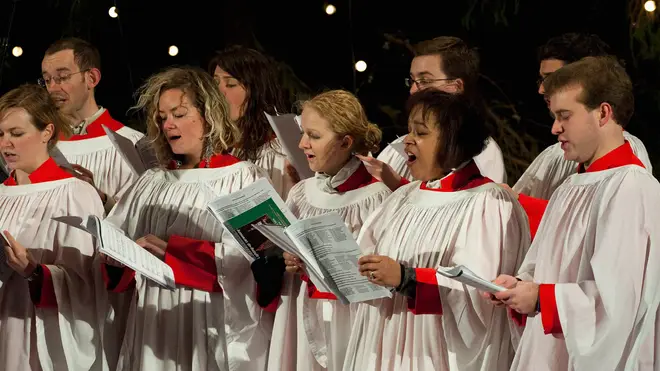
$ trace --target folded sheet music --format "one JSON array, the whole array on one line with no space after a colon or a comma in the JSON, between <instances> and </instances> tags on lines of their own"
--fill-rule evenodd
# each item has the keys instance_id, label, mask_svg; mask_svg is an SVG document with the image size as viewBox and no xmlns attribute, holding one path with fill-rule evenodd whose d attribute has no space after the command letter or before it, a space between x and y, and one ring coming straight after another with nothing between
<instances>
[{"instance_id":1,"label":"folded sheet music","mask_svg":"<svg viewBox=\"0 0 660 371\"><path fill-rule=\"evenodd\" d=\"M276 116L272 116L264 112L282 147L283 152L287 157L289 161L296 170L301 180L313 177L315 174L309 167L306 155L298 146L303 134L298 123L299 121L294 114L288 114Z\"/></svg>"},{"instance_id":2,"label":"folded sheet music","mask_svg":"<svg viewBox=\"0 0 660 371\"><path fill-rule=\"evenodd\" d=\"M97 247L100 253L104 254L132 269L143 276L149 279L165 288L172 290L176 287L173 271L167 264L127 237L124 233L108 223L92 215L85 220L74 216L67 216L52 218L54 220L82 230L96 237L97 241Z\"/></svg>"},{"instance_id":3,"label":"folded sheet music","mask_svg":"<svg viewBox=\"0 0 660 371\"><path fill-rule=\"evenodd\" d=\"M234 238L238 243L242 254L251 262L259 258L276 253L272 248L276 248L260 233L253 228L258 224L269 224L287 226L296 219L272 186L268 179L262 178L254 183L242 189L225 196L219 197L208 204L207 208L213 215Z\"/></svg>"},{"instance_id":4,"label":"folded sheet music","mask_svg":"<svg viewBox=\"0 0 660 371\"><path fill-rule=\"evenodd\" d=\"M443 276L457 281L469 286L476 288L481 291L493 293L504 291L506 291L506 289L478 276L466 267L462 265L451 267L442 267L437 269L437 273Z\"/></svg>"},{"instance_id":5,"label":"folded sheet music","mask_svg":"<svg viewBox=\"0 0 660 371\"><path fill-rule=\"evenodd\" d=\"M364 276L360 275L357 261L361 254L359 247L339 214L333 212L318 216L294 222L288 227L265 225L256 226L256 229L263 233L268 239L286 251L299 257L305 264L308 275L312 281L319 290L332 293L344 304L360 302L393 296L387 288L373 284Z\"/></svg>"},{"instance_id":6,"label":"folded sheet music","mask_svg":"<svg viewBox=\"0 0 660 371\"><path fill-rule=\"evenodd\" d=\"M104 125L102 126L108 137L121 156L127 163L133 172L138 176L142 175L145 171L159 165L155 152L145 136L134 144L131 140L111 130Z\"/></svg>"},{"instance_id":7,"label":"folded sheet music","mask_svg":"<svg viewBox=\"0 0 660 371\"><path fill-rule=\"evenodd\" d=\"M55 146L49 151L50 155L59 167L73 169L72 165L69 162L59 149Z\"/></svg>"},{"instance_id":8,"label":"folded sheet music","mask_svg":"<svg viewBox=\"0 0 660 371\"><path fill-rule=\"evenodd\" d=\"M401 142L393 141L395 142L390 143L390 145L397 153L403 157L403 158L408 159L408 156L405 151L405 144L402 140Z\"/></svg>"}]
</instances>

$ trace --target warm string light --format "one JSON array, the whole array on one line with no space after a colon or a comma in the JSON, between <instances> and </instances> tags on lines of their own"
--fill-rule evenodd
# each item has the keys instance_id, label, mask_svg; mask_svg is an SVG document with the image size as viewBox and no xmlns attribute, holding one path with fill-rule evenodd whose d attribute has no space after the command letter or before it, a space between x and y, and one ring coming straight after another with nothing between
<instances>
[{"instance_id":1,"label":"warm string light","mask_svg":"<svg viewBox=\"0 0 660 371\"><path fill-rule=\"evenodd\" d=\"M334 15L332 14L336 13L336 7L334 5L330 4L327 4L325 8L325 12L329 15Z\"/></svg>"},{"instance_id":2,"label":"warm string light","mask_svg":"<svg viewBox=\"0 0 660 371\"><path fill-rule=\"evenodd\" d=\"M644 3L644 9L648 12L654 12L656 9L656 4L654 0L649 0Z\"/></svg>"},{"instance_id":3,"label":"warm string light","mask_svg":"<svg viewBox=\"0 0 660 371\"><path fill-rule=\"evenodd\" d=\"M108 13L111 18L117 18L118 16L117 8L115 6L111 6L108 12Z\"/></svg>"},{"instance_id":4,"label":"warm string light","mask_svg":"<svg viewBox=\"0 0 660 371\"><path fill-rule=\"evenodd\" d=\"M173 45L169 47L168 54L171 56L176 56L178 54L179 50L177 46Z\"/></svg>"},{"instance_id":5,"label":"warm string light","mask_svg":"<svg viewBox=\"0 0 660 371\"><path fill-rule=\"evenodd\" d=\"M361 60L360 60L355 63L355 69L359 72L363 72L367 69L367 65L365 61Z\"/></svg>"},{"instance_id":6,"label":"warm string light","mask_svg":"<svg viewBox=\"0 0 660 371\"><path fill-rule=\"evenodd\" d=\"M23 54L23 50L22 47L18 46L15 46L12 50L12 55L15 57L19 57Z\"/></svg>"}]
</instances>

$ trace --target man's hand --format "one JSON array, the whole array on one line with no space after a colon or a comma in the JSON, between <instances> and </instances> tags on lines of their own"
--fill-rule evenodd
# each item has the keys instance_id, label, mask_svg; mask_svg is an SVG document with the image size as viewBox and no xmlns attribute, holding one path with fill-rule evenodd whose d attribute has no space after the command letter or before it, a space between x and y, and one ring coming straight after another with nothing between
<instances>
[{"instance_id":1,"label":"man's hand","mask_svg":"<svg viewBox=\"0 0 660 371\"><path fill-rule=\"evenodd\" d=\"M4 235L8 242L4 247L8 265L16 272L25 278L30 276L34 271L36 269L37 265L30 253L27 249L14 239L14 238L8 231L4 231Z\"/></svg>"},{"instance_id":2,"label":"man's hand","mask_svg":"<svg viewBox=\"0 0 660 371\"><path fill-rule=\"evenodd\" d=\"M535 313L538 300L539 290L539 285L533 282L527 281L519 281L516 286L512 289L494 294L495 298L503 302L517 312L523 314L530 314Z\"/></svg>"},{"instance_id":3,"label":"man's hand","mask_svg":"<svg viewBox=\"0 0 660 371\"><path fill-rule=\"evenodd\" d=\"M514 277L509 275L500 275L494 280L492 282L499 286L506 288L508 290L512 289L516 286L519 281ZM483 292L482 295L485 298L491 301L492 304L499 307L505 305L503 302L495 297L494 294L487 292Z\"/></svg>"},{"instance_id":4,"label":"man's hand","mask_svg":"<svg viewBox=\"0 0 660 371\"><path fill-rule=\"evenodd\" d=\"M362 256L358 261L360 274L369 278L370 281L381 286L392 287L398 287L401 283L401 268L399 263L387 256L373 255Z\"/></svg>"},{"instance_id":5,"label":"man's hand","mask_svg":"<svg viewBox=\"0 0 660 371\"><path fill-rule=\"evenodd\" d=\"M162 240L154 235L149 234L136 240L136 243L150 252L154 255L164 261L165 254L167 247L167 242Z\"/></svg>"},{"instance_id":6,"label":"man's hand","mask_svg":"<svg viewBox=\"0 0 660 371\"><path fill-rule=\"evenodd\" d=\"M373 157L367 156L357 155L355 156L364 163L367 170L372 176L385 184L389 188L393 191L400 187L401 181L401 176L393 170L391 166Z\"/></svg>"}]
</instances>

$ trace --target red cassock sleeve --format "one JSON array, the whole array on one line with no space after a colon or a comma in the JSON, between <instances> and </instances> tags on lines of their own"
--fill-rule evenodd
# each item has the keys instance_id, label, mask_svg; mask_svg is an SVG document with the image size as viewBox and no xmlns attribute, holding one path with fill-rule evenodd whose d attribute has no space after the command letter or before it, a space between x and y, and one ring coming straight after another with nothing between
<instances>
[{"instance_id":1,"label":"red cassock sleeve","mask_svg":"<svg viewBox=\"0 0 660 371\"><path fill-rule=\"evenodd\" d=\"M403 177L401 177L401 179L399 183L399 187L409 184L410 182L407 178Z\"/></svg>"},{"instance_id":2,"label":"red cassock sleeve","mask_svg":"<svg viewBox=\"0 0 660 371\"><path fill-rule=\"evenodd\" d=\"M523 314L517 312L511 308L508 308L511 317L514 323L521 327L523 327L526 325L527 315Z\"/></svg>"},{"instance_id":3,"label":"red cassock sleeve","mask_svg":"<svg viewBox=\"0 0 660 371\"><path fill-rule=\"evenodd\" d=\"M267 311L265 312L275 313L277 310L279 303L281 295L278 294L267 306L263 307L262 306L262 310ZM260 288L258 284L257 285L257 297L259 297L260 293Z\"/></svg>"},{"instance_id":4,"label":"red cassock sleeve","mask_svg":"<svg viewBox=\"0 0 660 371\"><path fill-rule=\"evenodd\" d=\"M43 274L40 280L34 280L29 282L30 295L34 305L38 308L57 308L57 302L52 279L52 273L46 265L41 265L43 270Z\"/></svg>"},{"instance_id":5,"label":"red cassock sleeve","mask_svg":"<svg viewBox=\"0 0 660 371\"><path fill-rule=\"evenodd\" d=\"M559 316L556 304L555 289L555 284L541 284L539 287L539 297L543 328L545 334L559 334L563 333Z\"/></svg>"},{"instance_id":6,"label":"red cassock sleeve","mask_svg":"<svg viewBox=\"0 0 660 371\"><path fill-rule=\"evenodd\" d=\"M436 274L436 270L432 268L415 268L416 280L415 278L416 284L415 299L408 298L408 309L413 313L417 315L426 314L430 314L443 315L442 306Z\"/></svg>"},{"instance_id":7,"label":"red cassock sleeve","mask_svg":"<svg viewBox=\"0 0 660 371\"><path fill-rule=\"evenodd\" d=\"M534 239L536 233L548 204L547 200L540 199L532 197L522 194L520 194L518 199L520 203L524 209L528 217L530 226L530 230L532 239Z\"/></svg>"},{"instance_id":8,"label":"red cassock sleeve","mask_svg":"<svg viewBox=\"0 0 660 371\"><path fill-rule=\"evenodd\" d=\"M124 292L135 287L135 271L127 267L121 268L106 264L101 264L101 268L102 276L106 286L106 289L112 292L119 293Z\"/></svg>"},{"instance_id":9,"label":"red cassock sleeve","mask_svg":"<svg viewBox=\"0 0 660 371\"><path fill-rule=\"evenodd\" d=\"M222 292L217 275L215 251L215 243L210 241L197 240L180 236L172 235L169 239L167 246L165 257L165 263L171 267L173 271L175 279L175 283L181 285L209 292Z\"/></svg>"},{"instance_id":10,"label":"red cassock sleeve","mask_svg":"<svg viewBox=\"0 0 660 371\"><path fill-rule=\"evenodd\" d=\"M301 279L307 283L307 289L309 297L315 299L322 299L337 300L337 298L334 294L320 291L316 287L311 280L306 274L302 274Z\"/></svg>"}]
</instances>

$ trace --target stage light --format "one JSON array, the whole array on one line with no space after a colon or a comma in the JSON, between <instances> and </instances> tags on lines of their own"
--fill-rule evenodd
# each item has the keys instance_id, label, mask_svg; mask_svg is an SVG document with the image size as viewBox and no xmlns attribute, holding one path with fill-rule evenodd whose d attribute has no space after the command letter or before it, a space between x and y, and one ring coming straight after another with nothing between
<instances>
[{"instance_id":1,"label":"stage light","mask_svg":"<svg viewBox=\"0 0 660 371\"><path fill-rule=\"evenodd\" d=\"M649 0L644 3L644 9L648 12L654 12L656 9L656 4L654 0Z\"/></svg>"},{"instance_id":2,"label":"stage light","mask_svg":"<svg viewBox=\"0 0 660 371\"><path fill-rule=\"evenodd\" d=\"M333 5L332 4L328 4L325 8L325 12L329 15L333 15L336 11L336 7Z\"/></svg>"},{"instance_id":3,"label":"stage light","mask_svg":"<svg viewBox=\"0 0 660 371\"><path fill-rule=\"evenodd\" d=\"M116 8L115 6L111 6L108 12L109 16L113 18L117 18L118 17L118 13Z\"/></svg>"},{"instance_id":4,"label":"stage light","mask_svg":"<svg viewBox=\"0 0 660 371\"><path fill-rule=\"evenodd\" d=\"M365 61L361 60L360 60L355 63L355 69L359 72L363 72L367 69L367 65Z\"/></svg>"},{"instance_id":5,"label":"stage light","mask_svg":"<svg viewBox=\"0 0 660 371\"><path fill-rule=\"evenodd\" d=\"M173 45L171 47L170 45L168 52L170 56L176 56L178 54L179 50L177 46Z\"/></svg>"},{"instance_id":6,"label":"stage light","mask_svg":"<svg viewBox=\"0 0 660 371\"><path fill-rule=\"evenodd\" d=\"M12 52L13 56L18 57L20 57L23 53L23 49L19 46L15 46L12 50Z\"/></svg>"}]
</instances>

